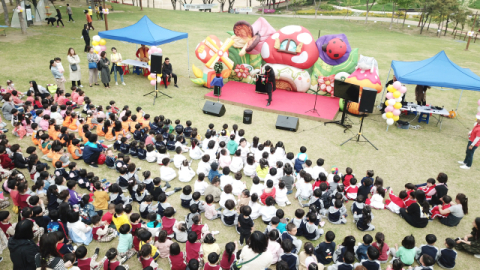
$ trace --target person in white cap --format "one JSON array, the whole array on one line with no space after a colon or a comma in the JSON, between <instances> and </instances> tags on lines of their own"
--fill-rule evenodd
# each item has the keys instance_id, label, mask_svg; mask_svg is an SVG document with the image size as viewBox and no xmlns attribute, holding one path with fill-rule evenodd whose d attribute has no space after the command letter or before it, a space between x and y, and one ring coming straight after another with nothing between
<instances>
[{"instance_id":1,"label":"person in white cap","mask_svg":"<svg viewBox=\"0 0 480 270\"><path fill-rule=\"evenodd\" d=\"M470 169L471 166L473 161L473 156L475 151L480 144L480 115L476 114L476 122L473 128L469 133L469 139L466 151L466 156L464 161L458 161L458 163L462 165L460 168L465 169Z\"/></svg>"}]
</instances>

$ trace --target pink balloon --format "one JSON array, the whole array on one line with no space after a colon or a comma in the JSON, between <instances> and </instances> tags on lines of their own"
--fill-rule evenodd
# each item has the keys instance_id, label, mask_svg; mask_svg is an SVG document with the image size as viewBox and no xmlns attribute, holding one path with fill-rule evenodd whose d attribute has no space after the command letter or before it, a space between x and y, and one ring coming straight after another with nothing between
<instances>
[{"instance_id":1,"label":"pink balloon","mask_svg":"<svg viewBox=\"0 0 480 270\"><path fill-rule=\"evenodd\" d=\"M480 112L477 112L477 115L480 116Z\"/></svg>"},{"instance_id":2,"label":"pink balloon","mask_svg":"<svg viewBox=\"0 0 480 270\"><path fill-rule=\"evenodd\" d=\"M154 73L150 73L150 75L152 78L156 78L156 74Z\"/></svg>"},{"instance_id":3,"label":"pink balloon","mask_svg":"<svg viewBox=\"0 0 480 270\"><path fill-rule=\"evenodd\" d=\"M398 116L402 113L401 112L399 109L394 109L393 111L393 115Z\"/></svg>"},{"instance_id":4,"label":"pink balloon","mask_svg":"<svg viewBox=\"0 0 480 270\"><path fill-rule=\"evenodd\" d=\"M393 84L393 87L398 90L402 87L401 83L399 81L395 81Z\"/></svg>"},{"instance_id":5,"label":"pink balloon","mask_svg":"<svg viewBox=\"0 0 480 270\"><path fill-rule=\"evenodd\" d=\"M156 80L151 80L150 83L152 86L155 86L156 82Z\"/></svg>"},{"instance_id":6,"label":"pink balloon","mask_svg":"<svg viewBox=\"0 0 480 270\"><path fill-rule=\"evenodd\" d=\"M480 107L480 98L477 103Z\"/></svg>"},{"instance_id":7,"label":"pink balloon","mask_svg":"<svg viewBox=\"0 0 480 270\"><path fill-rule=\"evenodd\" d=\"M106 51L106 46L104 45L100 45L101 51Z\"/></svg>"},{"instance_id":8,"label":"pink balloon","mask_svg":"<svg viewBox=\"0 0 480 270\"><path fill-rule=\"evenodd\" d=\"M162 49L161 48L157 48L157 53L162 53Z\"/></svg>"},{"instance_id":9,"label":"pink balloon","mask_svg":"<svg viewBox=\"0 0 480 270\"><path fill-rule=\"evenodd\" d=\"M150 55L153 53L152 49L149 49L148 52L149 56Z\"/></svg>"},{"instance_id":10,"label":"pink balloon","mask_svg":"<svg viewBox=\"0 0 480 270\"><path fill-rule=\"evenodd\" d=\"M393 93L389 92L386 94L386 98L389 99L393 99L394 97L393 98Z\"/></svg>"},{"instance_id":11,"label":"pink balloon","mask_svg":"<svg viewBox=\"0 0 480 270\"><path fill-rule=\"evenodd\" d=\"M397 90L400 91L403 95L407 90L407 88L405 86L401 86L400 89Z\"/></svg>"},{"instance_id":12,"label":"pink balloon","mask_svg":"<svg viewBox=\"0 0 480 270\"><path fill-rule=\"evenodd\" d=\"M394 107L392 106L388 106L385 108L385 112L392 112L394 109Z\"/></svg>"}]
</instances>

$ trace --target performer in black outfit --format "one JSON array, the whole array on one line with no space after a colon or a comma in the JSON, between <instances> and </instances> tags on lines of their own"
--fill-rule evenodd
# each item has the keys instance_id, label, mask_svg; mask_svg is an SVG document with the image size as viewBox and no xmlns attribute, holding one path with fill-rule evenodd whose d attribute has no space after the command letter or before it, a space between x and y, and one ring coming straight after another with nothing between
<instances>
[{"instance_id":1,"label":"performer in black outfit","mask_svg":"<svg viewBox=\"0 0 480 270\"><path fill-rule=\"evenodd\" d=\"M166 57L164 62L162 66L162 79L166 89L167 87L167 81L170 82L170 80L173 76L174 80L174 86L178 88L177 83L177 75L173 73L173 69L172 65L171 65L168 57Z\"/></svg>"},{"instance_id":2,"label":"performer in black outfit","mask_svg":"<svg viewBox=\"0 0 480 270\"><path fill-rule=\"evenodd\" d=\"M90 48L90 38L88 29L88 25L86 24L84 24L84 29L82 30L82 34L85 44L84 52L88 52Z\"/></svg>"},{"instance_id":3,"label":"performer in black outfit","mask_svg":"<svg viewBox=\"0 0 480 270\"><path fill-rule=\"evenodd\" d=\"M266 106L268 106L271 104L272 100L272 92L276 90L276 87L275 74L272 68L268 65L266 66L265 67L265 84L267 93L269 98L266 100L268 101Z\"/></svg>"}]
</instances>

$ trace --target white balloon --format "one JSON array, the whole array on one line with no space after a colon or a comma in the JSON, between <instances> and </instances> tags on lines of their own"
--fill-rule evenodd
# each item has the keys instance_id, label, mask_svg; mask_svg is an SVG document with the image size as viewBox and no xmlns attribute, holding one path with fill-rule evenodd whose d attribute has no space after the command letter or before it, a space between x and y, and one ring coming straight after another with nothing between
<instances>
[{"instance_id":1,"label":"white balloon","mask_svg":"<svg viewBox=\"0 0 480 270\"><path fill-rule=\"evenodd\" d=\"M162 80L163 79L159 76L156 77L158 83L159 81L159 84Z\"/></svg>"},{"instance_id":2,"label":"white balloon","mask_svg":"<svg viewBox=\"0 0 480 270\"><path fill-rule=\"evenodd\" d=\"M386 125L393 125L394 124L394 120L392 118L388 118L390 119L387 119L386 123L388 124Z\"/></svg>"},{"instance_id":3,"label":"white balloon","mask_svg":"<svg viewBox=\"0 0 480 270\"><path fill-rule=\"evenodd\" d=\"M480 106L477 108L478 112L480 112Z\"/></svg>"},{"instance_id":4,"label":"white balloon","mask_svg":"<svg viewBox=\"0 0 480 270\"><path fill-rule=\"evenodd\" d=\"M396 99L389 99L388 102L389 105L391 106L395 105L396 101L397 103Z\"/></svg>"},{"instance_id":5,"label":"white balloon","mask_svg":"<svg viewBox=\"0 0 480 270\"><path fill-rule=\"evenodd\" d=\"M382 116L382 118L386 120L387 119L389 118L386 117L386 113L383 113Z\"/></svg>"},{"instance_id":6,"label":"white balloon","mask_svg":"<svg viewBox=\"0 0 480 270\"><path fill-rule=\"evenodd\" d=\"M402 102L402 97L397 98L395 99L397 103L398 102Z\"/></svg>"},{"instance_id":7,"label":"white balloon","mask_svg":"<svg viewBox=\"0 0 480 270\"><path fill-rule=\"evenodd\" d=\"M94 46L94 50L97 50L95 51L101 52L101 48L98 44L97 46Z\"/></svg>"},{"instance_id":8,"label":"white balloon","mask_svg":"<svg viewBox=\"0 0 480 270\"><path fill-rule=\"evenodd\" d=\"M101 37L97 35L95 35L95 37L94 35L92 39L95 41L99 42L101 39Z\"/></svg>"}]
</instances>

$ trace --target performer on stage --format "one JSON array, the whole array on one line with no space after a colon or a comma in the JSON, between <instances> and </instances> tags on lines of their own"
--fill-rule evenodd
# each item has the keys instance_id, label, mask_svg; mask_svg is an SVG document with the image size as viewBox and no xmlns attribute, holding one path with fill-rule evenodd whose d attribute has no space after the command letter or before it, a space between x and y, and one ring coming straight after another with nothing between
<instances>
[{"instance_id":1,"label":"performer on stage","mask_svg":"<svg viewBox=\"0 0 480 270\"><path fill-rule=\"evenodd\" d=\"M148 52L149 48L142 44L140 48L138 49L136 53L136 57L139 58L139 61L144 62L148 62L149 60Z\"/></svg>"},{"instance_id":2,"label":"performer on stage","mask_svg":"<svg viewBox=\"0 0 480 270\"><path fill-rule=\"evenodd\" d=\"M264 80L267 93L269 98L267 100L267 105L265 106L269 106L271 104L272 100L272 92L276 90L276 86L275 75L274 70L268 65L266 66L265 67L265 74L264 78L261 79Z\"/></svg>"}]
</instances>

